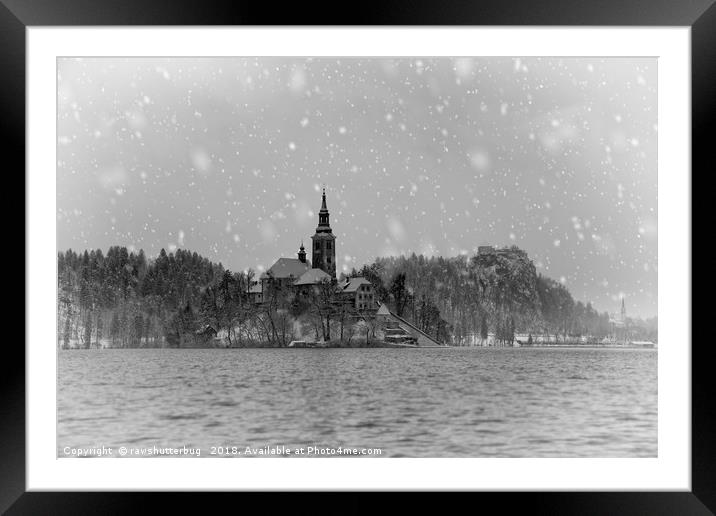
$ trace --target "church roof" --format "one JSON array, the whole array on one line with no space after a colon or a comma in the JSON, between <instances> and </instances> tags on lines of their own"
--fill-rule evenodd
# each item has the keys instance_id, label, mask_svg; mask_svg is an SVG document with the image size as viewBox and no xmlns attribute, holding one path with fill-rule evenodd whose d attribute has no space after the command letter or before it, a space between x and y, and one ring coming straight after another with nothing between
<instances>
[{"instance_id":1,"label":"church roof","mask_svg":"<svg viewBox=\"0 0 716 516\"><path fill-rule=\"evenodd\" d=\"M293 285L312 285L326 280L330 281L332 277L321 269L316 268L306 271Z\"/></svg>"},{"instance_id":2,"label":"church roof","mask_svg":"<svg viewBox=\"0 0 716 516\"><path fill-rule=\"evenodd\" d=\"M276 279L287 278L291 277L300 278L311 266L309 261L302 262L297 258L279 258L274 264L274 265L261 275L260 279L265 279L271 276Z\"/></svg>"},{"instance_id":3,"label":"church roof","mask_svg":"<svg viewBox=\"0 0 716 516\"><path fill-rule=\"evenodd\" d=\"M342 292L356 292L360 286L365 284L370 285L372 284L363 277L357 277L353 278L349 278L347 282L342 286Z\"/></svg>"}]
</instances>

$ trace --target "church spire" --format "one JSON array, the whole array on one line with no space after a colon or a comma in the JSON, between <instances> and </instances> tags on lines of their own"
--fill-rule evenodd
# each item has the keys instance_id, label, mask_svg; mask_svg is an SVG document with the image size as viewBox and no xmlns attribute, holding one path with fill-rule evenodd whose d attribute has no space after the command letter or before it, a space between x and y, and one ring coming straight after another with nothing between
<instances>
[{"instance_id":1,"label":"church spire","mask_svg":"<svg viewBox=\"0 0 716 516\"><path fill-rule=\"evenodd\" d=\"M317 230L320 231L326 231L330 232L329 213L327 208L325 187L324 185L322 193L322 201L321 208L319 212L319 222Z\"/></svg>"},{"instance_id":2,"label":"church spire","mask_svg":"<svg viewBox=\"0 0 716 516\"><path fill-rule=\"evenodd\" d=\"M325 186L322 191L322 201L317 228L315 233L312 237L312 267L320 269L330 275L334 280L336 277L336 263L335 258L336 254L335 243L336 238L333 234L329 220L329 213L327 208Z\"/></svg>"},{"instance_id":3,"label":"church spire","mask_svg":"<svg viewBox=\"0 0 716 516\"><path fill-rule=\"evenodd\" d=\"M322 198L322 202L321 211L327 211L326 198L325 186L323 187Z\"/></svg>"}]
</instances>

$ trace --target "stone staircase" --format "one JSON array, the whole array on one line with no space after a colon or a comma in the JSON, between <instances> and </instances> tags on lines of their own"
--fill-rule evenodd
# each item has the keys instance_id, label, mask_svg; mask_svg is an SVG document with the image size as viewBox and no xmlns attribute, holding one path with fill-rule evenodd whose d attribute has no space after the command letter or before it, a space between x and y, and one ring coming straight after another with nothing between
<instances>
[{"instance_id":1,"label":"stone staircase","mask_svg":"<svg viewBox=\"0 0 716 516\"><path fill-rule=\"evenodd\" d=\"M383 328L384 340L389 343L409 345L417 346L417 339L400 326L397 322L392 321L388 321Z\"/></svg>"}]
</instances>

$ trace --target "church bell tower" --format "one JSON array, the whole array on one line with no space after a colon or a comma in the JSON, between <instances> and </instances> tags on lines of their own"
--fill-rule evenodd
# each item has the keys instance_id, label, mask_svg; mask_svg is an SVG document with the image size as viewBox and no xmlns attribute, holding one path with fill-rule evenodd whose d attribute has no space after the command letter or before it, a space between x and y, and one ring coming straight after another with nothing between
<instances>
[{"instance_id":1,"label":"church bell tower","mask_svg":"<svg viewBox=\"0 0 716 516\"><path fill-rule=\"evenodd\" d=\"M312 237L312 267L321 269L335 279L336 278L335 243L336 237L332 234L332 230L329 223L329 214L326 203L326 197L325 188L323 188L322 197L322 204L319 213L319 222L315 233Z\"/></svg>"}]
</instances>

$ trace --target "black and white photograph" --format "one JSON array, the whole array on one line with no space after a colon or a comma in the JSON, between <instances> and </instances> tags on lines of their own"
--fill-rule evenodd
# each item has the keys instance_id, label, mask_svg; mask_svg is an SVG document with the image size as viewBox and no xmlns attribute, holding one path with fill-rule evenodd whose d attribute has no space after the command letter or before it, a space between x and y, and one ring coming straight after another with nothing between
<instances>
[{"instance_id":1,"label":"black and white photograph","mask_svg":"<svg viewBox=\"0 0 716 516\"><path fill-rule=\"evenodd\" d=\"M60 57L56 59L57 458L325 458L329 457L384 458L658 458L658 61L656 57L455 57Z\"/></svg>"}]
</instances>

